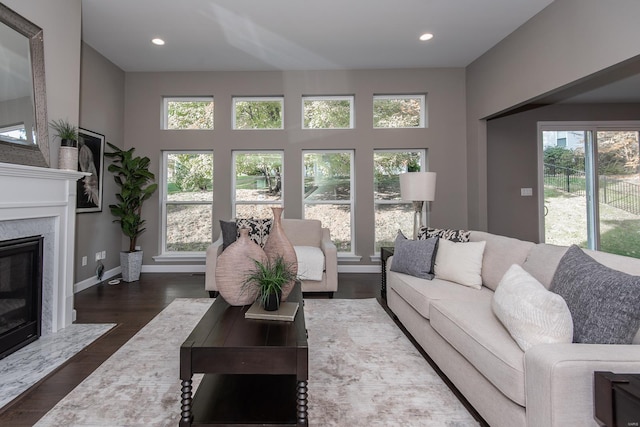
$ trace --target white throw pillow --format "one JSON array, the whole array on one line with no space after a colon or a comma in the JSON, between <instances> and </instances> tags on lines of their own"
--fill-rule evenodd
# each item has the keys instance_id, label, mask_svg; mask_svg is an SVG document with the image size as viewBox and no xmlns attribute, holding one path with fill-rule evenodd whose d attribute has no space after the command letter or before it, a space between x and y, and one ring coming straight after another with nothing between
<instances>
[{"instance_id":1,"label":"white throw pillow","mask_svg":"<svg viewBox=\"0 0 640 427\"><path fill-rule=\"evenodd\" d=\"M548 290L539 282L519 265L514 264L507 271L500 282L494 294L492 301L492 310L524 352L536 344L551 343L571 343L573 339L573 321L567 305L561 296Z\"/></svg>"},{"instance_id":2,"label":"white throw pillow","mask_svg":"<svg viewBox=\"0 0 640 427\"><path fill-rule=\"evenodd\" d=\"M481 273L484 249L486 244L486 241L476 242L453 242L441 238L438 243L434 272L437 278L451 281L459 284L477 289L481 289L482 285Z\"/></svg>"}]
</instances>

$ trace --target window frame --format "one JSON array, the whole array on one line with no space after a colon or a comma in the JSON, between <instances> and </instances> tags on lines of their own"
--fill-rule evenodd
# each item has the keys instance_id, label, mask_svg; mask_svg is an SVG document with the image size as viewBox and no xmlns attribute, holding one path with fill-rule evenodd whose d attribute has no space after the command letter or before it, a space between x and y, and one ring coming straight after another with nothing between
<instances>
[{"instance_id":1,"label":"window frame","mask_svg":"<svg viewBox=\"0 0 640 427\"><path fill-rule=\"evenodd\" d=\"M182 258L196 257L200 258L205 256L206 250L202 251L171 251L167 250L167 205L187 205L191 206L198 205L209 205L211 208L211 218L213 218L213 193L210 201L169 201L167 189L168 187L168 159L169 155L191 154L210 154L213 158L214 150L162 150L160 158L161 163L160 168L161 173L160 198L160 256L156 258L169 257L184 257Z\"/></svg>"},{"instance_id":2,"label":"window frame","mask_svg":"<svg viewBox=\"0 0 640 427\"><path fill-rule=\"evenodd\" d=\"M232 130L237 131L264 131L283 130L285 117L284 110L284 96L232 96L232 110L231 114L232 122ZM253 128L241 129L237 128L236 105L238 101L243 102L266 102L279 101L281 105L281 126L278 128Z\"/></svg>"},{"instance_id":3,"label":"window frame","mask_svg":"<svg viewBox=\"0 0 640 427\"><path fill-rule=\"evenodd\" d=\"M355 154L355 149L324 149L318 150L310 149L306 149L302 151L302 169L301 173L302 187L301 191L302 211L302 218L305 218L305 208L307 204L314 205L319 205L323 204L332 205L350 205L350 246L351 250L348 252L338 251L338 256L355 256L355 178L355 170L354 166ZM306 203L304 195L304 185L305 175L304 171L305 159L305 154L322 154L325 153L350 153L350 196L349 200L312 201Z\"/></svg>"},{"instance_id":4,"label":"window frame","mask_svg":"<svg viewBox=\"0 0 640 427\"><path fill-rule=\"evenodd\" d=\"M372 102L372 123L373 129L422 129L428 127L427 112L427 102L426 104L427 94L413 93L415 94L374 94ZM374 108L376 100L381 99L385 99L389 100L394 99L412 99L416 98L420 99L420 107L419 126L404 127L376 127L374 117Z\"/></svg>"},{"instance_id":5,"label":"window frame","mask_svg":"<svg viewBox=\"0 0 640 427\"><path fill-rule=\"evenodd\" d=\"M283 208L285 207L284 202L285 173L284 154L284 150L232 150L231 193L231 198L232 218L237 218L237 214L236 207L238 204L243 205L256 205L279 206ZM273 154L277 153L281 154L282 162L281 179L280 200L252 201L238 201L236 198L236 187L237 175L236 170L237 154L262 154L264 153Z\"/></svg>"},{"instance_id":6,"label":"window frame","mask_svg":"<svg viewBox=\"0 0 640 427\"><path fill-rule=\"evenodd\" d=\"M201 96L163 96L161 118L161 130L178 131L201 130L215 130L215 105L214 96L206 95ZM174 129L168 127L169 118L168 105L169 102L204 102L209 101L213 104L214 110L212 120L212 128L187 129Z\"/></svg>"},{"instance_id":7,"label":"window frame","mask_svg":"<svg viewBox=\"0 0 640 427\"><path fill-rule=\"evenodd\" d=\"M418 152L420 155L420 171L428 171L427 160L428 150L423 148L389 149L380 148L380 149L373 149L373 164L375 168L375 153L414 152ZM376 220L376 209L377 205L412 205L412 201L405 201L401 199L397 200L388 200L378 199L375 194L376 190L375 185L374 185L373 203L374 217L374 225ZM377 243L375 226L374 228L373 238L374 248L374 257L379 257L380 253L380 249L375 249ZM423 206L422 216L424 216L427 211L427 202ZM375 174L374 176L374 184L375 184ZM428 217L427 222L428 224Z\"/></svg>"},{"instance_id":8,"label":"window frame","mask_svg":"<svg viewBox=\"0 0 640 427\"><path fill-rule=\"evenodd\" d=\"M311 95L303 95L301 99L301 128L304 130L336 130L355 129L355 95L325 95L321 96ZM318 128L310 128L305 126L305 100L314 101L349 101L350 107L349 127L340 127Z\"/></svg>"}]
</instances>

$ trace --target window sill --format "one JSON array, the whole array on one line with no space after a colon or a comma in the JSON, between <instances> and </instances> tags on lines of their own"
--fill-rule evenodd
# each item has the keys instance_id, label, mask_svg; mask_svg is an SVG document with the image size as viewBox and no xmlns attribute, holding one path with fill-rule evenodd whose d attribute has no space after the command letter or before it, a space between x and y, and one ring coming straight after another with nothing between
<instances>
[{"instance_id":1,"label":"window sill","mask_svg":"<svg viewBox=\"0 0 640 427\"><path fill-rule=\"evenodd\" d=\"M344 254L338 253L337 255L338 261L347 262L360 262L360 261L362 257L354 254Z\"/></svg>"},{"instance_id":2,"label":"window sill","mask_svg":"<svg viewBox=\"0 0 640 427\"><path fill-rule=\"evenodd\" d=\"M191 252L193 253L175 254L165 254L154 256L152 257L154 261L159 263L166 262L190 262L197 261L204 262L206 258L206 253Z\"/></svg>"}]
</instances>

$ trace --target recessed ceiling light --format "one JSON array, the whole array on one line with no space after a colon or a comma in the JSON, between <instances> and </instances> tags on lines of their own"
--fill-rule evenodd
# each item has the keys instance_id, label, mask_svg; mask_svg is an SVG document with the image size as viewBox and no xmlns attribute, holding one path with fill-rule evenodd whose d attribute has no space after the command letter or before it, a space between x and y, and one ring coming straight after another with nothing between
<instances>
[{"instance_id":1,"label":"recessed ceiling light","mask_svg":"<svg viewBox=\"0 0 640 427\"><path fill-rule=\"evenodd\" d=\"M419 38L419 40L424 41L426 41L432 39L434 37L433 34L429 33L423 33Z\"/></svg>"},{"instance_id":2,"label":"recessed ceiling light","mask_svg":"<svg viewBox=\"0 0 640 427\"><path fill-rule=\"evenodd\" d=\"M161 46L165 44L164 40L159 38L154 38L153 40L152 38L152 43L156 45Z\"/></svg>"}]
</instances>

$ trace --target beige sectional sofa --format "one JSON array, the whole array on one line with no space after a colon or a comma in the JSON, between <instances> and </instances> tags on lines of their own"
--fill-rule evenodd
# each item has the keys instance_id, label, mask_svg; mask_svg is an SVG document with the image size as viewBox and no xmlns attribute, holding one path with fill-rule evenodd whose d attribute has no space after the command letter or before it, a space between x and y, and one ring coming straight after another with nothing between
<instances>
[{"instance_id":1,"label":"beige sectional sofa","mask_svg":"<svg viewBox=\"0 0 640 427\"><path fill-rule=\"evenodd\" d=\"M393 257L387 264L387 302L391 310L431 358L485 420L492 427L536 426L541 427L596 426L593 409L593 371L612 371L618 373L640 373L640 345L581 344L567 343L543 344L536 345L524 352L492 311L492 297L502 277L512 264L520 265L548 289L559 261L568 248L545 244L538 244L472 230L469 241L486 241L482 263L482 286L479 290L439 279L427 280L392 271ZM599 252L585 251L602 265L634 275L640 275L640 260ZM640 330L633 340L634 344L640 344Z\"/></svg>"}]
</instances>

